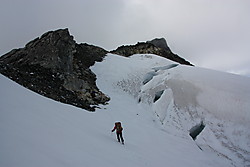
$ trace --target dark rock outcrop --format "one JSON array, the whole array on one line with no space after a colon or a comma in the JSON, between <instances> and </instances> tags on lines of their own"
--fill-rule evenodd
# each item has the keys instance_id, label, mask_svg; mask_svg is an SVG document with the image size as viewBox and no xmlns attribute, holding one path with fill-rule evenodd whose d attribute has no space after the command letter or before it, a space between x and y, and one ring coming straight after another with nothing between
<instances>
[{"instance_id":1,"label":"dark rock outcrop","mask_svg":"<svg viewBox=\"0 0 250 167\"><path fill-rule=\"evenodd\" d=\"M168 46L165 39L163 38L159 38L161 39L155 39L151 41L144 42L140 42L135 45L121 46L114 50L110 52L112 53L128 57L134 54L155 54L166 58L184 65L189 65L193 66L191 63L180 57L176 54L172 53L172 52Z\"/></svg>"},{"instance_id":2,"label":"dark rock outcrop","mask_svg":"<svg viewBox=\"0 0 250 167\"><path fill-rule=\"evenodd\" d=\"M97 61L101 61L108 51L98 47L86 44L77 44L69 33L68 29L60 29L60 30L48 32L30 42L23 48L19 49L15 49L0 57L0 73L10 78L20 84L40 94L58 101L86 109L93 112L98 104L106 104L109 98L98 89L95 82L96 80L96 75L88 68Z\"/></svg>"},{"instance_id":3,"label":"dark rock outcrop","mask_svg":"<svg viewBox=\"0 0 250 167\"><path fill-rule=\"evenodd\" d=\"M169 48L165 39L163 38L156 38L150 41L145 42L148 43L152 44L157 47L161 48L167 51L171 52L170 48Z\"/></svg>"}]
</instances>

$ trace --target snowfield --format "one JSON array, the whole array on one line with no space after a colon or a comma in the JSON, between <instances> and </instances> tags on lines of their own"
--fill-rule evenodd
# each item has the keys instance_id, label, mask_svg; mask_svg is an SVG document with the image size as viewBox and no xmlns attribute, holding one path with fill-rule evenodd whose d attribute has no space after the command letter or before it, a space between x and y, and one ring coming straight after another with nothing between
<instances>
[{"instance_id":1,"label":"snowfield","mask_svg":"<svg viewBox=\"0 0 250 167\"><path fill-rule=\"evenodd\" d=\"M250 166L250 78L194 67L184 66L155 55L134 55L129 58L108 54L103 62L96 63L91 69L97 76L97 86L112 99L107 106L102 106L95 112L90 112L46 98L22 87L1 75L0 80L1 84L0 91L1 96L0 107L0 166L7 167L43 167L51 166L56 167L69 166L80 167L84 166L91 167L103 166L114 167L141 167L166 166L177 167L181 166L204 167L221 167ZM125 140L125 146L116 141L116 135L110 132L116 121L121 121L124 129L123 135ZM202 123L205 127L194 141L189 134L190 130L200 126Z\"/></svg>"}]
</instances>

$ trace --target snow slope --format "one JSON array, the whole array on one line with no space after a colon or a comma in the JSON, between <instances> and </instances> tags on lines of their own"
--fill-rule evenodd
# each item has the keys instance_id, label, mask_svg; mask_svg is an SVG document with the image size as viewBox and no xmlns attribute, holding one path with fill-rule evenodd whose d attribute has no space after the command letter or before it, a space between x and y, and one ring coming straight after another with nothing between
<instances>
[{"instance_id":1,"label":"snow slope","mask_svg":"<svg viewBox=\"0 0 250 167\"><path fill-rule=\"evenodd\" d=\"M1 75L0 78L1 85L0 90L1 97L0 106L0 166L8 167L51 166L86 166L90 167L103 166L129 166L134 167L143 166L147 167L156 166L190 166L194 167L207 166L249 166L250 135L249 130L250 79L237 76L198 68L182 66L154 55L135 55L129 58L108 54L104 61L94 65L92 69L97 75L97 83L99 88L111 97L110 105L100 107L97 111L93 113L71 106L62 104L34 93L22 87ZM121 145L116 140L115 134L111 133L115 121L123 121L125 145ZM189 130L202 121L205 123L205 128L194 142L189 135ZM157 93L158 99L154 101Z\"/></svg>"}]
</instances>

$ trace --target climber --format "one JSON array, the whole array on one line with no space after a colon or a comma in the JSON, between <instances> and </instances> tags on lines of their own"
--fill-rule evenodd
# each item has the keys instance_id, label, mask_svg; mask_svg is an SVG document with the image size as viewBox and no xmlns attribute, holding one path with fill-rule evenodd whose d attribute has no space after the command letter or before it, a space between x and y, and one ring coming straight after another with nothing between
<instances>
[{"instance_id":1,"label":"climber","mask_svg":"<svg viewBox=\"0 0 250 167\"><path fill-rule=\"evenodd\" d=\"M122 144L124 144L124 140L122 135L122 131L123 129L121 125L121 122L116 122L114 128L112 130L113 133L116 129L117 139L119 143L120 141L121 139Z\"/></svg>"}]
</instances>

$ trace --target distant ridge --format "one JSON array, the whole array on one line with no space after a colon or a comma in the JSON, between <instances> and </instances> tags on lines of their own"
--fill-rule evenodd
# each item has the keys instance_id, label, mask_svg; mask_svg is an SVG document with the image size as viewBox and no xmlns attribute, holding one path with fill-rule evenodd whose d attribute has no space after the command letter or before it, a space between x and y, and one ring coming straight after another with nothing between
<instances>
[{"instance_id":1,"label":"distant ridge","mask_svg":"<svg viewBox=\"0 0 250 167\"><path fill-rule=\"evenodd\" d=\"M166 40L163 38L157 38L150 41L144 42L138 42L137 44L133 45L121 46L114 50L110 52L112 53L128 57L134 54L155 54L171 60L177 62L181 64L193 66L190 62L186 61L185 59L180 57L176 54L173 53L168 46Z\"/></svg>"}]
</instances>

